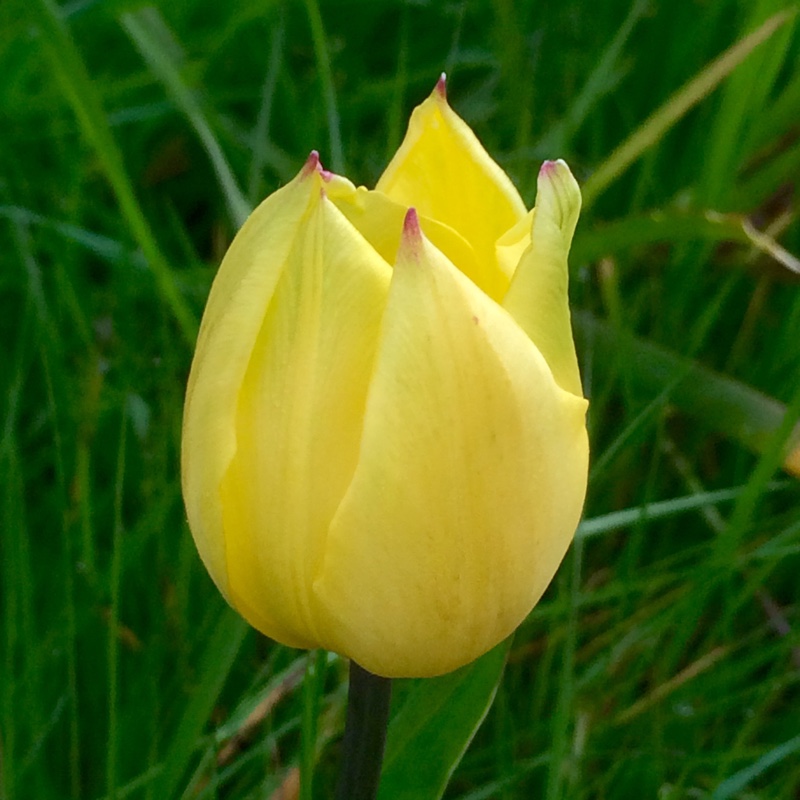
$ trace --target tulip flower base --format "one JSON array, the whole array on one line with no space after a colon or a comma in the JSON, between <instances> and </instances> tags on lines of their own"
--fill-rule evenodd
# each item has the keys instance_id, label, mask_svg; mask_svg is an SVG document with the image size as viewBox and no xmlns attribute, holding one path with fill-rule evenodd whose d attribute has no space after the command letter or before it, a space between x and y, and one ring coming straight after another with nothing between
<instances>
[{"instance_id":1,"label":"tulip flower base","mask_svg":"<svg viewBox=\"0 0 800 800\"><path fill-rule=\"evenodd\" d=\"M377 795L389 717L391 686L391 679L378 676L360 667L354 660L350 663L348 702L344 736L342 745L341 770L336 794L337 800L373 800Z\"/></svg>"},{"instance_id":2,"label":"tulip flower base","mask_svg":"<svg viewBox=\"0 0 800 800\"><path fill-rule=\"evenodd\" d=\"M225 599L257 629L287 646L331 650L351 660L350 695L344 740L340 800L372 799L378 790L389 709L390 679L441 677L477 660L508 638L538 602L572 541L583 508L588 470L586 411L570 323L567 259L581 204L580 189L564 161L546 161L538 172L536 208L528 210L512 182L448 104L443 76L429 98L412 113L405 139L372 191L324 168L315 150L294 179L261 203L236 235L216 276L203 317L186 395L182 443L182 484L188 519L200 555Z\"/></svg>"}]
</instances>

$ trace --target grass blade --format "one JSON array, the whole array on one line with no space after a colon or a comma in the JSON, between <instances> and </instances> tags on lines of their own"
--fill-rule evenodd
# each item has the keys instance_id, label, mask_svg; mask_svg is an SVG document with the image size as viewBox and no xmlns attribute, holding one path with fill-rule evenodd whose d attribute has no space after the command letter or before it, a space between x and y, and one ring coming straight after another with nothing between
<instances>
[{"instance_id":1,"label":"grass blade","mask_svg":"<svg viewBox=\"0 0 800 800\"><path fill-rule=\"evenodd\" d=\"M563 152L572 136L579 130L598 102L615 88L624 73L621 61L625 46L638 23L649 9L651 0L635 0L613 39L607 46L597 64L575 99L570 105L562 119L545 133L534 146L534 151L546 157Z\"/></svg>"},{"instance_id":2,"label":"grass blade","mask_svg":"<svg viewBox=\"0 0 800 800\"><path fill-rule=\"evenodd\" d=\"M328 125L331 165L333 171L340 174L345 174L345 162L341 134L341 124L337 104L330 58L327 46L323 21L317 0L306 0L306 6L310 24L316 60L322 87Z\"/></svg>"},{"instance_id":3,"label":"grass blade","mask_svg":"<svg viewBox=\"0 0 800 800\"><path fill-rule=\"evenodd\" d=\"M705 492L654 502L634 508L625 509L582 521L576 533L576 539L584 539L634 525L644 520L651 521L668 518L691 511L703 509L722 503L736 500L748 489L747 485L733 488ZM790 482L768 484L767 492L775 492L792 486Z\"/></svg>"},{"instance_id":4,"label":"grass blade","mask_svg":"<svg viewBox=\"0 0 800 800\"><path fill-rule=\"evenodd\" d=\"M736 773L719 785L711 796L711 800L728 800L738 796L749 784L766 770L800 751L800 734L769 751L751 765Z\"/></svg>"},{"instance_id":5,"label":"grass blade","mask_svg":"<svg viewBox=\"0 0 800 800\"><path fill-rule=\"evenodd\" d=\"M208 640L198 671L198 679L195 693L186 706L176 732L173 736L157 780L154 796L166 800L175 796L187 771L209 718L249 628L242 618L226 607L221 614L214 631Z\"/></svg>"},{"instance_id":6,"label":"grass blade","mask_svg":"<svg viewBox=\"0 0 800 800\"><path fill-rule=\"evenodd\" d=\"M452 772L458 764L491 705L502 674L510 644L507 640L473 663L445 676L419 681L390 722L387 740L383 773L378 796L379 800L433 800L442 796Z\"/></svg>"},{"instance_id":7,"label":"grass blade","mask_svg":"<svg viewBox=\"0 0 800 800\"><path fill-rule=\"evenodd\" d=\"M107 787L107 797L111 800L117 800L117 761L119 741L118 689L119 655L119 630L120 585L122 566L122 539L123 531L122 508L124 493L125 467L127 444L127 409L123 408L118 451L114 493L114 510L112 556L110 575L110 609L108 629L108 694L109 724L106 777Z\"/></svg>"},{"instance_id":8,"label":"grass blade","mask_svg":"<svg viewBox=\"0 0 800 800\"><path fill-rule=\"evenodd\" d=\"M317 750L318 721L321 699L324 693L324 686L328 656L327 651L319 650L311 654L307 662L303 687L303 705L300 768L300 800L313 800L313 781Z\"/></svg>"},{"instance_id":9,"label":"grass blade","mask_svg":"<svg viewBox=\"0 0 800 800\"><path fill-rule=\"evenodd\" d=\"M653 145L688 111L711 92L760 45L767 41L777 31L796 15L797 7L779 12L771 17L756 30L733 45L709 65L698 75L676 93L633 132L597 169L582 188L584 208L590 206L593 201L636 160Z\"/></svg>"},{"instance_id":10,"label":"grass blade","mask_svg":"<svg viewBox=\"0 0 800 800\"><path fill-rule=\"evenodd\" d=\"M670 402L711 429L735 439L752 451L762 453L771 442L771 438L780 427L787 412L786 405L752 388L704 367L695 361L637 337L628 334L625 344L631 355L630 375L637 388L649 394L656 394L672 383ZM581 312L573 316L577 331L605 359L611 359L615 350L620 346L620 335L608 324L585 312ZM782 460L783 470L800 477L800 427L796 427L791 437Z\"/></svg>"},{"instance_id":11,"label":"grass blade","mask_svg":"<svg viewBox=\"0 0 800 800\"><path fill-rule=\"evenodd\" d=\"M72 107L84 135L94 149L117 199L123 217L133 237L142 251L153 273L162 299L177 322L187 344L193 345L197 334L198 324L192 311L179 291L170 267L160 250L153 232L138 201L125 167L122 155L114 138L95 86L57 6L50 0L36 0L24 6L40 31L44 49L49 61L51 73L60 84L62 92Z\"/></svg>"},{"instance_id":12,"label":"grass blade","mask_svg":"<svg viewBox=\"0 0 800 800\"><path fill-rule=\"evenodd\" d=\"M699 239L712 243L729 242L751 247L768 256L791 272L800 273L800 260L780 245L773 237L756 229L748 218L740 214L708 211L702 214L660 212L626 217L616 221L603 224L579 233L572 250L572 257L575 263L590 262L611 254L616 254L633 247L662 243L690 242Z\"/></svg>"},{"instance_id":13,"label":"grass blade","mask_svg":"<svg viewBox=\"0 0 800 800\"><path fill-rule=\"evenodd\" d=\"M162 45L165 40L174 42L174 38L159 10L153 7L147 7L134 12L127 12L120 17L120 23L127 33L154 74L165 87L173 102L187 118L197 134L208 155L228 207L231 218L238 228L242 225L252 210L250 204L240 189L232 170L206 118L200 103L185 82L178 66L172 56L169 48Z\"/></svg>"}]
</instances>

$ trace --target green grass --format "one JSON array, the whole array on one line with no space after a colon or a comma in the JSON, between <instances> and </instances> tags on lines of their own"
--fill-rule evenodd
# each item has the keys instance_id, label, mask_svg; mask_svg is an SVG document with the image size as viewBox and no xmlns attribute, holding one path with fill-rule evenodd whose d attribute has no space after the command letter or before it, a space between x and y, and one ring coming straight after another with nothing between
<instances>
[{"instance_id":1,"label":"green grass","mask_svg":"<svg viewBox=\"0 0 800 800\"><path fill-rule=\"evenodd\" d=\"M800 713L799 456L790 447L800 414L800 222L800 84L797 4L772 0L665 3L399 2L191 2L147 7L125 0L11 0L0 7L0 324L4 345L0 350L0 800L268 798L314 769L314 798L330 797L344 717L345 664L276 646L248 629L222 602L196 555L181 507L178 458L183 394L197 325L217 263L248 208L294 175L312 148L358 183L373 184L403 135L406 117L446 69L449 97L532 203L540 160L565 157L585 187L586 204L573 250L571 291L585 387L589 396L593 462L585 525L552 587L516 635L493 706L464 756L458 730L473 731L497 681L490 661L438 685L397 684L390 797L399 797L403 765L440 746L455 767L447 798L794 799L800 791L797 726Z\"/></svg>"}]
</instances>

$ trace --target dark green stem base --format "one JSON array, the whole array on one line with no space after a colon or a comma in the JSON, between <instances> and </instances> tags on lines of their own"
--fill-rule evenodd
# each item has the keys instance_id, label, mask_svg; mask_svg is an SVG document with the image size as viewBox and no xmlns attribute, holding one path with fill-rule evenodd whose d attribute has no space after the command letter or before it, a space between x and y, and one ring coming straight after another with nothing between
<instances>
[{"instance_id":1,"label":"dark green stem base","mask_svg":"<svg viewBox=\"0 0 800 800\"><path fill-rule=\"evenodd\" d=\"M375 800L379 785L383 755L389 716L391 680L372 674L351 660L350 666L348 704L342 750L342 762L336 796L337 800Z\"/></svg>"}]
</instances>

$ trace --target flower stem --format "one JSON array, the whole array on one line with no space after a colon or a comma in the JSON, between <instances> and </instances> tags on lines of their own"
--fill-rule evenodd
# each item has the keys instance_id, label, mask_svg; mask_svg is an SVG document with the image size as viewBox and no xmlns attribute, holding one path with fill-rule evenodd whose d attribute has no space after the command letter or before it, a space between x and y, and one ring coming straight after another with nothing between
<instances>
[{"instance_id":1,"label":"flower stem","mask_svg":"<svg viewBox=\"0 0 800 800\"><path fill-rule=\"evenodd\" d=\"M337 800L374 800L377 795L389 716L391 680L372 674L351 660L350 666L348 704L342 750L342 763L337 790Z\"/></svg>"}]
</instances>

